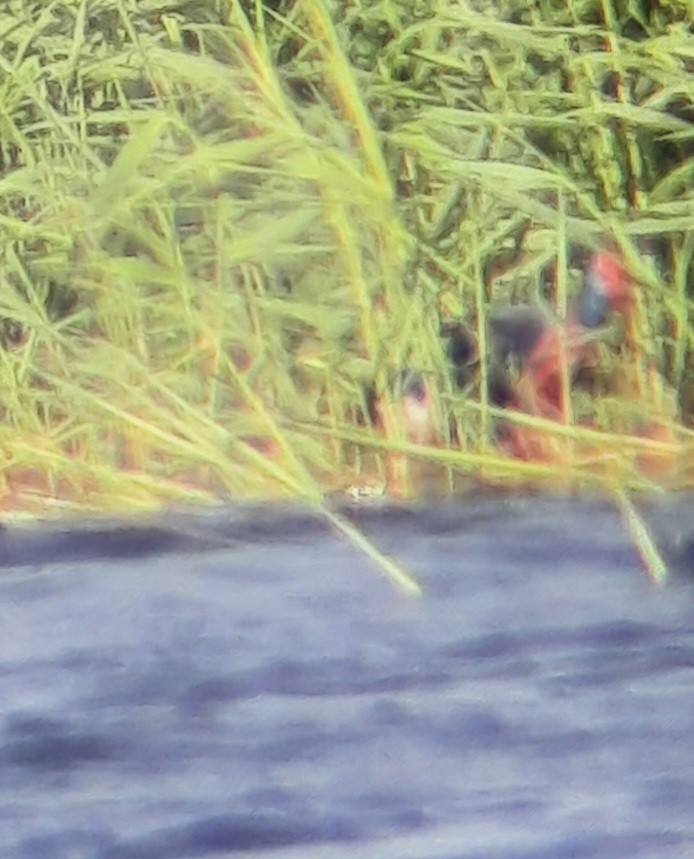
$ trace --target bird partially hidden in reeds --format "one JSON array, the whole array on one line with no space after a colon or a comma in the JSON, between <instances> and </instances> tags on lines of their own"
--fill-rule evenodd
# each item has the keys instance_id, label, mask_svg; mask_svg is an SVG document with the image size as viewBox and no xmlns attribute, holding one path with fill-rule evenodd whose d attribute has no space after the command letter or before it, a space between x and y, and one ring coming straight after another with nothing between
<instances>
[{"instance_id":1,"label":"bird partially hidden in reeds","mask_svg":"<svg viewBox=\"0 0 694 859\"><path fill-rule=\"evenodd\" d=\"M597 345L613 315L617 313L629 318L632 305L634 284L620 258L603 250L591 258L585 269L580 290L571 302L565 318L554 317L547 309L531 304L496 305L491 307L486 317L487 355L480 356L476 337L463 322L445 322L440 333L447 343L447 352L454 383L460 390L473 391L479 383L481 361L485 361L488 402L493 406L549 421L567 422L567 396L580 371L595 364L599 357ZM381 402L373 395L370 408L372 422L389 438L400 438L407 443L434 446L442 443L437 427L442 427L439 402L428 375L412 370L400 373L392 385L389 417L400 429L394 432ZM517 421L500 419L495 424L495 435L500 448L513 457L528 459L550 455L541 434Z\"/></svg>"},{"instance_id":2,"label":"bird partially hidden in reeds","mask_svg":"<svg viewBox=\"0 0 694 859\"><path fill-rule=\"evenodd\" d=\"M633 285L619 257L603 251L592 257L585 270L580 290L571 303L565 319L557 319L547 310L533 304L508 304L492 306L486 317L487 352L486 359L487 401L493 406L553 421L565 421L567 414L566 396L581 369L596 360L596 344L614 313L629 315L633 297ZM443 331L448 343L448 356L458 388L469 386L480 359L473 348L474 338L468 328L460 323L448 323ZM508 422L499 422L496 426L497 439L501 447L514 457L530 458L543 454L536 433Z\"/></svg>"},{"instance_id":3,"label":"bird partially hidden in reeds","mask_svg":"<svg viewBox=\"0 0 694 859\"><path fill-rule=\"evenodd\" d=\"M565 379L571 381L588 357L597 338L596 333L608 323L613 312L628 313L632 299L632 283L619 259L608 252L600 252L592 258L584 275L581 290L571 303L565 319L554 319L543 309L534 305L504 305L492 308L486 318L489 344L489 399L495 405L516 408L540 417L559 420L565 413Z\"/></svg>"}]
</instances>

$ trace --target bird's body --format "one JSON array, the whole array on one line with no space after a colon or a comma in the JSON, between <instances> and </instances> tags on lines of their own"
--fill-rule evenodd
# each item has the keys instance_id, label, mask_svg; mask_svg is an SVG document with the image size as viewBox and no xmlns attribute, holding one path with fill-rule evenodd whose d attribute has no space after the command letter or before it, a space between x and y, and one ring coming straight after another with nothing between
<instances>
[{"instance_id":1,"label":"bird's body","mask_svg":"<svg viewBox=\"0 0 694 859\"><path fill-rule=\"evenodd\" d=\"M525 365L540 339L552 323L551 317L536 305L520 304L518 305L503 305L491 308L487 316L487 328L490 354L496 364L512 363L518 369Z\"/></svg>"},{"instance_id":2,"label":"bird's body","mask_svg":"<svg viewBox=\"0 0 694 859\"><path fill-rule=\"evenodd\" d=\"M621 263L612 255L602 252L592 259L584 276L581 290L572 303L565 319L557 320L535 305L510 305L493 308L488 315L488 336L490 344L490 364L493 370L489 377L495 380L495 387L489 390L490 399L497 405L516 407L542 417L555 418L564 412L563 392L565 387L564 378L571 380L590 352L596 330L607 324L613 311L624 312L628 307L630 296L629 282ZM516 383L503 375L510 373L517 375Z\"/></svg>"}]
</instances>

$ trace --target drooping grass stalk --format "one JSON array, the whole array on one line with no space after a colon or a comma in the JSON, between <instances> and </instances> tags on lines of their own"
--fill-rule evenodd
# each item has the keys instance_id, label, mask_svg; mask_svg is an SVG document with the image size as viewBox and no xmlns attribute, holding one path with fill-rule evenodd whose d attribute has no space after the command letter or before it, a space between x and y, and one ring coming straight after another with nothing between
<instances>
[{"instance_id":1,"label":"drooping grass stalk","mask_svg":"<svg viewBox=\"0 0 694 859\"><path fill-rule=\"evenodd\" d=\"M650 577L655 584L662 585L666 583L668 575L667 567L646 525L626 493L619 490L614 496L629 532L642 559Z\"/></svg>"},{"instance_id":2,"label":"drooping grass stalk","mask_svg":"<svg viewBox=\"0 0 694 859\"><path fill-rule=\"evenodd\" d=\"M337 513L326 508L323 515L335 530L348 538L350 542L368 558L389 578L406 593L413 596L422 596L422 589L418 582L399 564L379 550L362 532L346 519Z\"/></svg>"}]
</instances>

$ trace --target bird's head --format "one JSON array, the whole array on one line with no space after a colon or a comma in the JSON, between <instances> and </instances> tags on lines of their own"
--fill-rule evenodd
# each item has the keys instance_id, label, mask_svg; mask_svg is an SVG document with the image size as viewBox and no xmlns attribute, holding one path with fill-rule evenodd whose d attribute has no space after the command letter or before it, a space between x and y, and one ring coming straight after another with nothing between
<instances>
[{"instance_id":1,"label":"bird's head","mask_svg":"<svg viewBox=\"0 0 694 859\"><path fill-rule=\"evenodd\" d=\"M624 313L628 311L632 298L632 282L618 256L602 250L592 258L584 276L583 286L577 302L577 316L580 323L587 328L596 328L605 324L612 312Z\"/></svg>"}]
</instances>

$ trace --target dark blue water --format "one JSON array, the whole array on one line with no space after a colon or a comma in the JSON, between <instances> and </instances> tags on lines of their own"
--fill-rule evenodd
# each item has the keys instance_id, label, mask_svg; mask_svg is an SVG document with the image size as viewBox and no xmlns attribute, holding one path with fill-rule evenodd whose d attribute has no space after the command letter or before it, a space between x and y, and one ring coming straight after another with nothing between
<instances>
[{"instance_id":1,"label":"dark blue water","mask_svg":"<svg viewBox=\"0 0 694 859\"><path fill-rule=\"evenodd\" d=\"M419 600L401 594L347 543L306 513L222 511L201 519L182 516L134 526L8 531L0 536L0 856L9 859L175 859L183 857L399 857L662 859L694 856L694 546L694 517L682 499L653 506L653 516L674 570L667 588L652 587L609 504L538 499L470 502L425 511L361 510L357 517L376 542L416 572L426 592Z\"/></svg>"}]
</instances>

